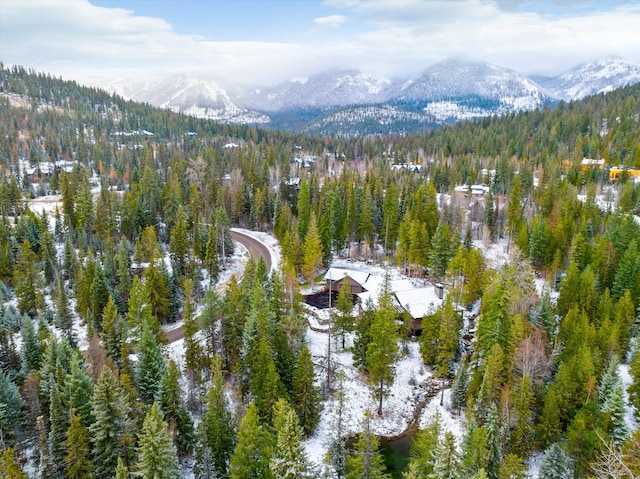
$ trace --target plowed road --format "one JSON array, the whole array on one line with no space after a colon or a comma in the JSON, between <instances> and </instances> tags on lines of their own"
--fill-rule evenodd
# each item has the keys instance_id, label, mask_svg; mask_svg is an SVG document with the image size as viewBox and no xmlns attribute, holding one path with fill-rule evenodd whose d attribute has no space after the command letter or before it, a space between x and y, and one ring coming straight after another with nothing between
<instances>
[{"instance_id":1,"label":"plowed road","mask_svg":"<svg viewBox=\"0 0 640 479\"><path fill-rule=\"evenodd\" d=\"M242 232L231 229L231 235L232 239L240 243L247 248L251 257L256 261L259 257L263 258L268 272L271 272L272 264L270 251L263 243L248 235ZM184 338L184 332L183 325L173 330L165 332L169 343L175 342Z\"/></svg>"}]
</instances>

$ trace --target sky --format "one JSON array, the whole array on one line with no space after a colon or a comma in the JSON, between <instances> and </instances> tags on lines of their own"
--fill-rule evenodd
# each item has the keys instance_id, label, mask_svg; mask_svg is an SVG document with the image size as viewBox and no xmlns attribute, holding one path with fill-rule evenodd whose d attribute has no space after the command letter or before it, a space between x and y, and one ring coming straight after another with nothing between
<instances>
[{"instance_id":1,"label":"sky","mask_svg":"<svg viewBox=\"0 0 640 479\"><path fill-rule=\"evenodd\" d=\"M436 63L454 57L485 61L523 73L555 76L580 63L593 61L606 56L618 56L640 65L640 1L618 0L228 0L0 0L0 60L6 65L19 65L86 84L101 85L116 79L138 79L190 75L220 80L232 85L248 87L273 85L294 78L303 78L327 70L357 69L389 78L409 78Z\"/></svg>"}]
</instances>

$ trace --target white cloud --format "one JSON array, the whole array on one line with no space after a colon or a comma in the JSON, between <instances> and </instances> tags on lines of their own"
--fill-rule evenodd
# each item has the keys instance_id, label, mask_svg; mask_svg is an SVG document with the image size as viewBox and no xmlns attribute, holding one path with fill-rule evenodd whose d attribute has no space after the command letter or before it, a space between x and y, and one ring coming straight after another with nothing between
<instances>
[{"instance_id":1,"label":"white cloud","mask_svg":"<svg viewBox=\"0 0 640 479\"><path fill-rule=\"evenodd\" d=\"M329 28L336 28L342 25L348 21L347 17L342 15L333 15L329 16L316 18L313 21L313 23L319 26Z\"/></svg>"},{"instance_id":2,"label":"white cloud","mask_svg":"<svg viewBox=\"0 0 640 479\"><path fill-rule=\"evenodd\" d=\"M84 81L122 76L142 76L176 74L203 74L224 79L231 84L269 85L296 76L307 76L329 68L357 68L389 76L408 76L451 56L469 56L528 73L556 74L578 63L613 54L640 63L640 36L636 33L640 20L640 5L636 2L605 8L597 1L573 2L581 7L573 9L570 2L564 2L562 12L550 10L546 1L487 0L326 0L323 5L330 15L308 19L309 34L294 36L295 41L279 42L246 41L220 42L194 35L178 34L165 20L137 15L125 9L95 7L86 0L3 0L0 21L0 59L7 64L17 64ZM332 36L319 33L332 27ZM591 4L599 8L586 10L584 6ZM286 15L286 9L273 14Z\"/></svg>"}]
</instances>

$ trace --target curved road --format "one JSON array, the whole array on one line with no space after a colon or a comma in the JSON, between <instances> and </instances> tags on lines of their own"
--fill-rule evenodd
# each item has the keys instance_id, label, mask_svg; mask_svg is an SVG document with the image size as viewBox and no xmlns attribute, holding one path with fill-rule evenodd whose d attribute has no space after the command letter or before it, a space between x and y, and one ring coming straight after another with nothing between
<instances>
[{"instance_id":1,"label":"curved road","mask_svg":"<svg viewBox=\"0 0 640 479\"><path fill-rule=\"evenodd\" d=\"M246 247L251 257L256 260L260 257L262 257L266 265L266 269L270 274L272 267L272 263L270 251L263 243L251 236L232 228L231 233L231 238ZM177 328L166 332L166 335L169 343L172 343L184 338L184 330L183 325Z\"/></svg>"}]
</instances>

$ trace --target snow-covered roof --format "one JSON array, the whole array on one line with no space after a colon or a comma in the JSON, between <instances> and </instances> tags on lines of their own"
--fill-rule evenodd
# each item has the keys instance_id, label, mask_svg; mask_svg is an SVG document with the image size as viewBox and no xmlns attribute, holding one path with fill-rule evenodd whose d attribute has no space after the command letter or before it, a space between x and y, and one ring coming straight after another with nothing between
<instances>
[{"instance_id":1,"label":"snow-covered roof","mask_svg":"<svg viewBox=\"0 0 640 479\"><path fill-rule=\"evenodd\" d=\"M324 277L325 281L339 281L343 279L348 276L363 287L368 290L369 288L364 285L372 274L365 272L356 270L352 270L339 268L330 268L327 272Z\"/></svg>"},{"instance_id":2,"label":"snow-covered roof","mask_svg":"<svg viewBox=\"0 0 640 479\"><path fill-rule=\"evenodd\" d=\"M414 319L419 319L435 311L435 310L442 302L435 293L434 287L429 287L409 289L401 291L396 291L394 294L399 304L409 312Z\"/></svg>"}]
</instances>

